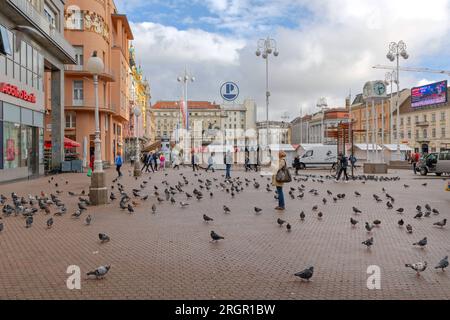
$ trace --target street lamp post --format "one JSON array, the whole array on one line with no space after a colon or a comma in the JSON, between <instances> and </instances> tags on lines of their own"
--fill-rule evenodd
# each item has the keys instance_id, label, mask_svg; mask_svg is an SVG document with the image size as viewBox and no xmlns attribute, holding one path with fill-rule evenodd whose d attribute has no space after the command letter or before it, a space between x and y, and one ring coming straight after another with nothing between
<instances>
[{"instance_id":1,"label":"street lamp post","mask_svg":"<svg viewBox=\"0 0 450 320\"><path fill-rule=\"evenodd\" d=\"M107 203L107 199L106 176L103 170L103 165L101 157L101 140L100 135L99 112L98 87L98 77L104 70L104 64L101 58L97 56L97 51L94 51L87 63L87 70L93 75L95 98L95 152L94 171L91 177L91 183L89 197L90 195L90 200L93 205L102 205Z\"/></svg>"},{"instance_id":2,"label":"street lamp post","mask_svg":"<svg viewBox=\"0 0 450 320\"><path fill-rule=\"evenodd\" d=\"M277 48L277 44L275 40L268 37L266 39L262 39L258 40L256 54L257 57L261 56L265 60L266 64L266 118L267 122L266 125L266 143L269 147L269 99L270 95L269 86L269 57L272 53L276 57L280 54Z\"/></svg>"},{"instance_id":3,"label":"street lamp post","mask_svg":"<svg viewBox=\"0 0 450 320\"><path fill-rule=\"evenodd\" d=\"M397 43L391 42L389 46L389 51L386 57L392 62L396 61L396 77L397 91L396 108L397 112L396 123L396 137L397 143L396 160L401 160L400 143L400 137L399 133L400 129L400 115L399 111L400 105L399 106L400 96L399 76L400 62L400 56L406 60L410 57L409 56L406 50L407 46L402 40Z\"/></svg>"},{"instance_id":4,"label":"street lamp post","mask_svg":"<svg viewBox=\"0 0 450 320\"><path fill-rule=\"evenodd\" d=\"M142 114L141 110L138 106L134 106L133 112L135 116L135 128L134 126L136 144L135 151L135 158L134 173L134 177L137 177L141 175L141 172L139 162L140 157L139 144L139 136L138 132L139 124L139 118Z\"/></svg>"},{"instance_id":5,"label":"street lamp post","mask_svg":"<svg viewBox=\"0 0 450 320\"><path fill-rule=\"evenodd\" d=\"M393 114L393 108L392 104L393 100L393 82L395 82L396 76L396 72L394 69L394 71L386 73L385 77L386 83L390 85L390 98L389 115L390 113L389 120L389 128L390 132L389 143L392 144L394 140L393 135L393 122L392 118Z\"/></svg>"},{"instance_id":6,"label":"street lamp post","mask_svg":"<svg viewBox=\"0 0 450 320\"><path fill-rule=\"evenodd\" d=\"M326 98L323 97L319 99L316 105L317 107L321 109L322 113L321 132L321 143L324 144L325 142L325 111L328 105L327 102Z\"/></svg>"},{"instance_id":7,"label":"street lamp post","mask_svg":"<svg viewBox=\"0 0 450 320\"><path fill-rule=\"evenodd\" d=\"M186 112L185 119L185 127L184 150L184 160L185 162L189 162L189 155L187 151L190 145L191 144L187 141L189 129L189 119L188 98L188 85L189 81L194 82L196 78L188 73L186 68L185 67L184 75L177 78L177 82L184 83L183 89L184 88L183 96L184 102L185 114Z\"/></svg>"}]
</instances>

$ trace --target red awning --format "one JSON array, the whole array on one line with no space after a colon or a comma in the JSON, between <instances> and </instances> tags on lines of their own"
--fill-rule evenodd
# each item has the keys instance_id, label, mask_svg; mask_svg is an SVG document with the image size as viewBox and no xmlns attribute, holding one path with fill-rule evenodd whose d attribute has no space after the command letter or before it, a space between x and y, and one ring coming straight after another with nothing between
<instances>
[{"instance_id":1,"label":"red awning","mask_svg":"<svg viewBox=\"0 0 450 320\"><path fill-rule=\"evenodd\" d=\"M64 148L74 148L81 147L81 144L66 137L64 137ZM44 145L44 148L49 149L51 148L51 141L46 141Z\"/></svg>"}]
</instances>

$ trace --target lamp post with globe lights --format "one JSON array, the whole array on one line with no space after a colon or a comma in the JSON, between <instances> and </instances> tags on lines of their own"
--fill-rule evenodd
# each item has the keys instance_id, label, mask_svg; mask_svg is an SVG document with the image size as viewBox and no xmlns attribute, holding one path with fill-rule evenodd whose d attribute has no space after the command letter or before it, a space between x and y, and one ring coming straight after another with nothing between
<instances>
[{"instance_id":1,"label":"lamp post with globe lights","mask_svg":"<svg viewBox=\"0 0 450 320\"><path fill-rule=\"evenodd\" d=\"M269 86L269 58L272 53L275 58L280 54L277 48L277 44L275 40L268 37L266 39L262 39L258 40L256 54L257 57L261 57L265 60L266 64L266 118L267 122L266 133L266 144L269 145L269 99L270 95Z\"/></svg>"},{"instance_id":2,"label":"lamp post with globe lights","mask_svg":"<svg viewBox=\"0 0 450 320\"><path fill-rule=\"evenodd\" d=\"M89 197L90 195L90 200L93 205L102 205L107 203L107 199L106 176L103 170L103 165L101 157L101 139L100 135L99 112L98 87L98 76L104 72L104 64L101 58L97 56L97 51L94 51L92 55L87 62L87 69L93 76L95 99L95 151L94 170L91 177L91 183Z\"/></svg>"},{"instance_id":3,"label":"lamp post with globe lights","mask_svg":"<svg viewBox=\"0 0 450 320\"><path fill-rule=\"evenodd\" d=\"M135 138L136 142L135 151L135 156L134 173L134 177L137 177L141 175L141 172L139 162L140 157L139 138L139 134L138 130L139 126L139 118L142 114L141 110L138 106L134 106L133 113L135 117Z\"/></svg>"},{"instance_id":4,"label":"lamp post with globe lights","mask_svg":"<svg viewBox=\"0 0 450 320\"><path fill-rule=\"evenodd\" d=\"M397 143L396 160L401 160L400 143L400 133L399 135L400 127L400 115L399 111L400 105L399 106L400 98L399 73L400 65L400 57L406 60L410 57L406 50L407 47L404 41L400 41L397 43L392 41L389 46L389 51L386 57L392 62L396 61L396 82L397 88L396 109L397 113L396 120L396 139Z\"/></svg>"},{"instance_id":5,"label":"lamp post with globe lights","mask_svg":"<svg viewBox=\"0 0 450 320\"><path fill-rule=\"evenodd\" d=\"M189 153L187 152L189 147L188 136L189 136L188 131L189 133L189 119L188 98L188 83L191 82L195 82L195 77L188 73L186 68L185 67L184 75L177 77L177 81L184 84L183 89L183 94L185 113L185 127L184 148L184 160L185 162L189 162Z\"/></svg>"}]
</instances>

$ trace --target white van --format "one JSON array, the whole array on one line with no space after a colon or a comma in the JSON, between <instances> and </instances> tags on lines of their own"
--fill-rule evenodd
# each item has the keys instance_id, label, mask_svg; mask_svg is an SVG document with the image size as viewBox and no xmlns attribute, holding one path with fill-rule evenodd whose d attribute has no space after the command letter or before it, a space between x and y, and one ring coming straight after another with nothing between
<instances>
[{"instance_id":1,"label":"white van","mask_svg":"<svg viewBox=\"0 0 450 320\"><path fill-rule=\"evenodd\" d=\"M300 169L315 167L324 167L331 168L332 165L337 162L337 145L313 145L315 146L305 147L304 154L300 158Z\"/></svg>"}]
</instances>

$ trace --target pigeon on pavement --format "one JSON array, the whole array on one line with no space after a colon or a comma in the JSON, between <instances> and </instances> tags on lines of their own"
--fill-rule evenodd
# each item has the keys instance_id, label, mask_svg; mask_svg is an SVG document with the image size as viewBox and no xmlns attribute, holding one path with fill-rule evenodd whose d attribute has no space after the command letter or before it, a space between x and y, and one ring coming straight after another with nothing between
<instances>
[{"instance_id":1,"label":"pigeon on pavement","mask_svg":"<svg viewBox=\"0 0 450 320\"><path fill-rule=\"evenodd\" d=\"M314 267L310 267L304 270L294 274L296 276L303 280L310 281L311 277L312 278L314 271Z\"/></svg>"},{"instance_id":2,"label":"pigeon on pavement","mask_svg":"<svg viewBox=\"0 0 450 320\"><path fill-rule=\"evenodd\" d=\"M110 237L107 235L103 233L99 233L98 236L101 242L101 243L108 242L110 241Z\"/></svg>"},{"instance_id":3,"label":"pigeon on pavement","mask_svg":"<svg viewBox=\"0 0 450 320\"><path fill-rule=\"evenodd\" d=\"M445 271L445 267L446 269L449 265L448 256L445 256L438 264L435 268L436 269L442 269L442 271Z\"/></svg>"},{"instance_id":4,"label":"pigeon on pavement","mask_svg":"<svg viewBox=\"0 0 450 320\"><path fill-rule=\"evenodd\" d=\"M225 238L221 236L216 233L217 232L211 231L210 235L211 237L213 242L218 242L216 241L220 240Z\"/></svg>"},{"instance_id":5,"label":"pigeon on pavement","mask_svg":"<svg viewBox=\"0 0 450 320\"><path fill-rule=\"evenodd\" d=\"M106 265L108 266L101 266L96 269L93 271L88 272L87 275L88 276L92 275L96 277L96 279L103 279L106 274L107 274L110 269L110 265Z\"/></svg>"},{"instance_id":6,"label":"pigeon on pavement","mask_svg":"<svg viewBox=\"0 0 450 320\"><path fill-rule=\"evenodd\" d=\"M421 246L419 247L424 248L427 244L427 237L424 237L423 239L415 243L412 244L415 246Z\"/></svg>"},{"instance_id":7,"label":"pigeon on pavement","mask_svg":"<svg viewBox=\"0 0 450 320\"><path fill-rule=\"evenodd\" d=\"M425 261L423 262L419 262L412 264L405 264L405 268L406 267L413 269L417 274L417 276L420 276L420 272L422 272L426 270L427 266L427 262Z\"/></svg>"}]
</instances>

